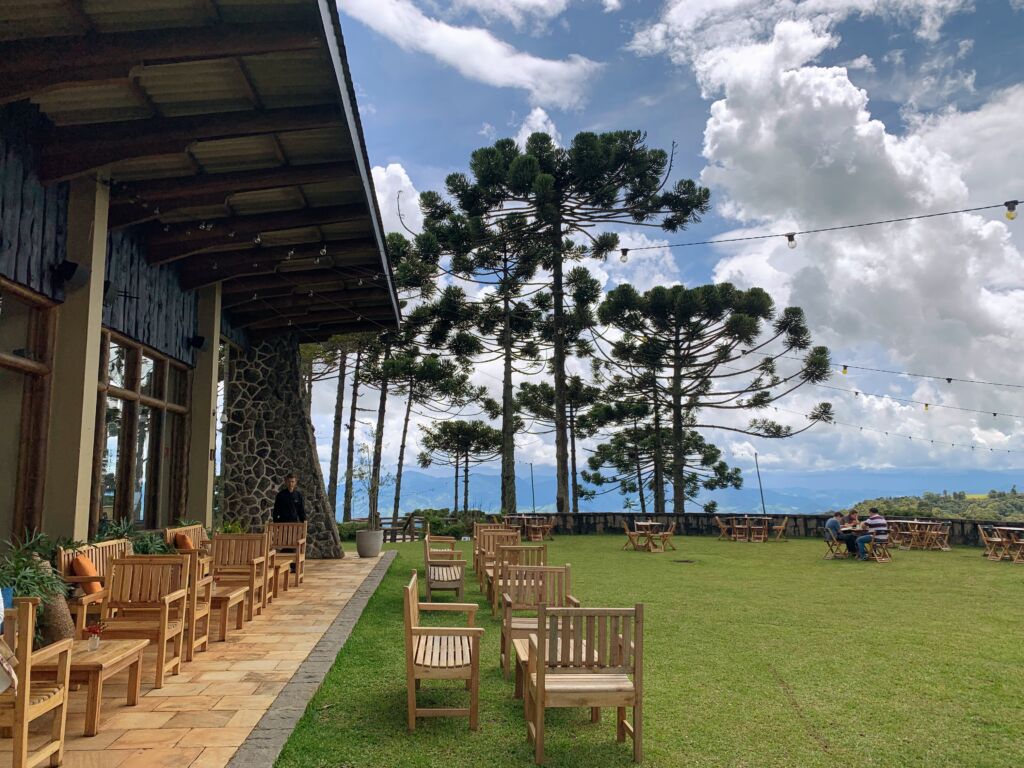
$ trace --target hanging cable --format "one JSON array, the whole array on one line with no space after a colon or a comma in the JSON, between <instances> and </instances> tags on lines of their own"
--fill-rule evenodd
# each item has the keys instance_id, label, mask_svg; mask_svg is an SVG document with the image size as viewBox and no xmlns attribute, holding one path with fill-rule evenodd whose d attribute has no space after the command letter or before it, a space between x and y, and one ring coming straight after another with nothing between
<instances>
[{"instance_id":1,"label":"hanging cable","mask_svg":"<svg viewBox=\"0 0 1024 768\"><path fill-rule=\"evenodd\" d=\"M904 403L924 406L926 411L930 408L938 408L986 415L990 414L994 417L1006 417L1024 420L1024 416L997 411L973 409L957 406L940 404L885 394L865 392L858 390L845 388L823 383L817 383L814 385L823 388L852 393L856 396L878 397Z\"/></svg>"}]
</instances>

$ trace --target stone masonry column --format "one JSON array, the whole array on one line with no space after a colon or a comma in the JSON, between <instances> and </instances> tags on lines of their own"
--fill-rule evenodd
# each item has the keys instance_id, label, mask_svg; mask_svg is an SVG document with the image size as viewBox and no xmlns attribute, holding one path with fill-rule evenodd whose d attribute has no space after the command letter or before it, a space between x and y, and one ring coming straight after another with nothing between
<instances>
[{"instance_id":1,"label":"stone masonry column","mask_svg":"<svg viewBox=\"0 0 1024 768\"><path fill-rule=\"evenodd\" d=\"M224 520L240 522L250 528L262 525L270 520L274 499L288 473L293 472L299 476L299 487L305 496L308 527L307 551L310 558L339 558L343 556L332 506L328 501L315 443L313 428L302 402L299 345L296 335L288 335L259 342L232 355L227 382L226 422L223 427L222 464Z\"/></svg>"}]
</instances>

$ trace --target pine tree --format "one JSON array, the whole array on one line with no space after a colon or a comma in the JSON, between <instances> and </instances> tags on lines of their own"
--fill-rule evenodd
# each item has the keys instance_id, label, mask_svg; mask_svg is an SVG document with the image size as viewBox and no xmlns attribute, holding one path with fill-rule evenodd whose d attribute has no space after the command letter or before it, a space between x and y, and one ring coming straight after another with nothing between
<instances>
[{"instance_id":1,"label":"pine tree","mask_svg":"<svg viewBox=\"0 0 1024 768\"><path fill-rule=\"evenodd\" d=\"M463 470L463 513L469 513L469 466L493 460L500 454L502 442L500 431L481 421L450 420L438 423L425 428L422 441L422 450L418 458L421 467L427 468L435 464L455 467L453 514L458 513L458 502L459 468Z\"/></svg>"}]
</instances>

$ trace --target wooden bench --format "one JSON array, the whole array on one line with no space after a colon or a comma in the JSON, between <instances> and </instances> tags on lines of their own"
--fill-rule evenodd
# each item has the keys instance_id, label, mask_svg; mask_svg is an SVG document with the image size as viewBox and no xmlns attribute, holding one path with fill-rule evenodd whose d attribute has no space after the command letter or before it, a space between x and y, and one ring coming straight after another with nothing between
<instances>
[{"instance_id":1,"label":"wooden bench","mask_svg":"<svg viewBox=\"0 0 1024 768\"><path fill-rule=\"evenodd\" d=\"M519 525L509 525L502 523L474 523L472 539L473 543L473 567L475 574L479 569L479 556L483 543L483 537L485 533L496 531L508 533L513 532L519 533Z\"/></svg>"},{"instance_id":2,"label":"wooden bench","mask_svg":"<svg viewBox=\"0 0 1024 768\"><path fill-rule=\"evenodd\" d=\"M493 565L485 570L486 594L492 608L492 617L496 617L500 606L505 576L503 572L506 566L519 565L541 566L547 564L547 546L542 544L499 546Z\"/></svg>"},{"instance_id":3,"label":"wooden bench","mask_svg":"<svg viewBox=\"0 0 1024 768\"><path fill-rule=\"evenodd\" d=\"M154 688L162 688L165 676L169 671L173 675L180 673L185 635L185 605L187 597L188 557L183 555L156 555L152 556L136 556L113 560L108 594L103 603L104 637L115 639L144 639L156 645L156 666ZM171 656L167 655L167 642L172 642Z\"/></svg>"},{"instance_id":4,"label":"wooden bench","mask_svg":"<svg viewBox=\"0 0 1024 768\"><path fill-rule=\"evenodd\" d=\"M229 583L214 587L211 596L211 612L219 614L218 624L220 629L220 641L226 641L229 627L229 617L232 607L236 608L235 628L241 631L245 617L245 613L249 589L247 585Z\"/></svg>"},{"instance_id":5,"label":"wooden bench","mask_svg":"<svg viewBox=\"0 0 1024 768\"><path fill-rule=\"evenodd\" d=\"M503 674L507 679L511 666L514 640L525 638L537 631L537 612L541 603L553 607L580 607L580 602L571 594L571 566L567 564L562 566L551 566L513 565L507 566L502 595L501 630L499 649L499 661ZM523 616L524 611L531 615Z\"/></svg>"},{"instance_id":6,"label":"wooden bench","mask_svg":"<svg viewBox=\"0 0 1024 768\"><path fill-rule=\"evenodd\" d=\"M188 554L194 551L209 555L209 543L204 525L199 524L164 528L164 539L166 544L174 550L182 554ZM185 546L191 542L191 547Z\"/></svg>"},{"instance_id":7,"label":"wooden bench","mask_svg":"<svg viewBox=\"0 0 1024 768\"><path fill-rule=\"evenodd\" d=\"M477 575L478 587L481 591L485 591L487 569L491 567L496 559L498 547L503 546L513 546L521 544L521 536L519 530L490 530L481 532L479 539L475 543L475 571Z\"/></svg>"},{"instance_id":8,"label":"wooden bench","mask_svg":"<svg viewBox=\"0 0 1024 768\"><path fill-rule=\"evenodd\" d=\"M75 621L76 637L85 638L85 627L89 624L88 615L91 611L98 619L102 602L106 594L106 588L113 560L133 555L132 542L127 539L115 539L69 549L58 547L55 559L56 568L61 577L73 590L68 599L68 605ZM79 557L87 558L95 571L95 575L81 575L76 571L75 560Z\"/></svg>"},{"instance_id":9,"label":"wooden bench","mask_svg":"<svg viewBox=\"0 0 1024 768\"><path fill-rule=\"evenodd\" d=\"M527 668L523 683L527 738L534 747L535 763L542 764L544 760L545 709L590 707L592 721L599 721L602 707L616 708L616 740L622 743L628 735L633 740L633 758L636 763L642 760L643 626L643 604L637 604L633 609L587 608L538 608L538 632L529 638ZM626 711L632 708L632 722L627 722Z\"/></svg>"},{"instance_id":10,"label":"wooden bench","mask_svg":"<svg viewBox=\"0 0 1024 768\"><path fill-rule=\"evenodd\" d=\"M70 664L73 641L69 639L56 642L40 650L33 650L36 611L40 601L36 598L14 598L14 609L5 612L5 637L15 654L13 665L20 682L16 693L11 688L0 694L0 730L6 735L13 735L12 768L30 768L44 764L60 765L63 759L69 685ZM32 749L29 742L29 728L33 722L52 712L53 721L48 740ZM34 665L54 664L56 680L52 681L33 679L32 672Z\"/></svg>"},{"instance_id":11,"label":"wooden bench","mask_svg":"<svg viewBox=\"0 0 1024 768\"><path fill-rule=\"evenodd\" d=\"M299 523L269 523L266 528L270 538L270 547L277 551L277 560L288 567L285 580L285 589L287 589L288 571L294 572L294 583L297 587L304 582L304 564L306 559L307 541L307 522Z\"/></svg>"},{"instance_id":12,"label":"wooden bench","mask_svg":"<svg viewBox=\"0 0 1024 768\"><path fill-rule=\"evenodd\" d=\"M410 582L404 589L404 612L407 690L407 727L410 732L415 731L416 717L457 716L468 716L470 729L476 731L478 726L479 666L480 641L485 629L473 627L477 605L472 603L419 603L417 573L413 570ZM464 680L470 693L470 704L468 708L418 708L415 694L421 681L433 679ZM420 615L422 611L463 612L467 614L467 627L434 627L420 626Z\"/></svg>"}]
</instances>

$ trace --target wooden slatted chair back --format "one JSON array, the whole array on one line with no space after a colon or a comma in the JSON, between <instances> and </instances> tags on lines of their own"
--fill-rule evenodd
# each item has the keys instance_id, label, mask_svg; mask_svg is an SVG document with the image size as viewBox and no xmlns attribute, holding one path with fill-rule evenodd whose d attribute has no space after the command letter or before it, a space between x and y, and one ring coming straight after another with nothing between
<instances>
[{"instance_id":1,"label":"wooden slatted chair back","mask_svg":"<svg viewBox=\"0 0 1024 768\"><path fill-rule=\"evenodd\" d=\"M507 565L528 565L541 566L547 564L547 545L518 545L502 545L497 548L495 564L498 570Z\"/></svg>"},{"instance_id":2,"label":"wooden slatted chair back","mask_svg":"<svg viewBox=\"0 0 1024 768\"><path fill-rule=\"evenodd\" d=\"M410 582L404 589L404 609L405 627L407 634L411 632L412 627L419 626L420 617L419 612L418 574L413 572ZM407 649L409 645L407 642Z\"/></svg>"},{"instance_id":3,"label":"wooden slatted chair back","mask_svg":"<svg viewBox=\"0 0 1024 768\"><path fill-rule=\"evenodd\" d=\"M297 549L307 539L307 522L291 522L287 523L267 523L266 530L270 537L269 547L279 550L286 549Z\"/></svg>"},{"instance_id":4,"label":"wooden slatted chair back","mask_svg":"<svg viewBox=\"0 0 1024 768\"><path fill-rule=\"evenodd\" d=\"M252 560L267 556L269 537L265 534L217 534L213 537L212 546L213 567L215 572L220 568L248 566Z\"/></svg>"},{"instance_id":5,"label":"wooden slatted chair back","mask_svg":"<svg viewBox=\"0 0 1024 768\"><path fill-rule=\"evenodd\" d=\"M583 673L632 674L638 691L641 685L643 658L643 604L636 604L634 608L552 608L542 604L538 609L538 649L545 662L537 665L538 687L542 684L545 670L556 670L560 673L575 672Z\"/></svg>"},{"instance_id":6,"label":"wooden slatted chair back","mask_svg":"<svg viewBox=\"0 0 1024 768\"><path fill-rule=\"evenodd\" d=\"M481 534L480 541L480 549L486 555L491 557L496 556L498 548L502 546L513 546L521 544L521 533L517 530L499 530L495 531L486 531Z\"/></svg>"},{"instance_id":7,"label":"wooden slatted chair back","mask_svg":"<svg viewBox=\"0 0 1024 768\"><path fill-rule=\"evenodd\" d=\"M503 571L503 591L512 601L507 607L513 611L535 611L542 604L552 607L569 607L571 593L571 566L567 564L563 566L533 565L505 565Z\"/></svg>"},{"instance_id":8,"label":"wooden slatted chair back","mask_svg":"<svg viewBox=\"0 0 1024 768\"><path fill-rule=\"evenodd\" d=\"M176 537L179 535L188 536L195 549L204 549L208 542L205 529L202 523L182 526L164 528L164 539L166 544L173 549L177 550Z\"/></svg>"},{"instance_id":9,"label":"wooden slatted chair back","mask_svg":"<svg viewBox=\"0 0 1024 768\"><path fill-rule=\"evenodd\" d=\"M115 539L68 549L58 546L55 561L57 569L62 578L70 583L74 583L75 574L72 568L72 563L77 556L83 555L89 558L96 568L97 574L106 581L109 577L113 560L134 555L131 541L127 539Z\"/></svg>"},{"instance_id":10,"label":"wooden slatted chair back","mask_svg":"<svg viewBox=\"0 0 1024 768\"><path fill-rule=\"evenodd\" d=\"M187 586L189 559L187 555L146 555L115 559L112 563L112 572L108 586L109 596L105 604L110 608L147 608L158 609L164 606L163 597Z\"/></svg>"}]
</instances>

